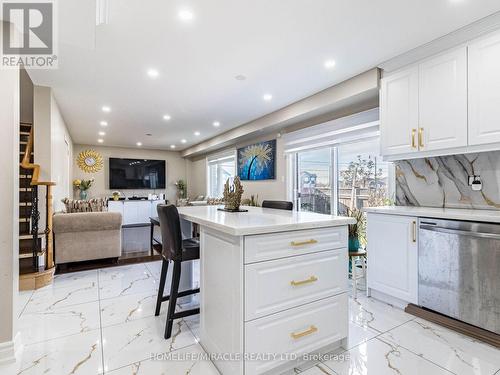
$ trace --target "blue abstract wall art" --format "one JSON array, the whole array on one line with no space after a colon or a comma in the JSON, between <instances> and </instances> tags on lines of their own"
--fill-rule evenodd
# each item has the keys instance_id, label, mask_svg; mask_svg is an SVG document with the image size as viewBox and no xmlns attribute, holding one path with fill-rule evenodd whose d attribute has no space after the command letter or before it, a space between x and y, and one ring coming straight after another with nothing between
<instances>
[{"instance_id":1,"label":"blue abstract wall art","mask_svg":"<svg viewBox=\"0 0 500 375\"><path fill-rule=\"evenodd\" d=\"M270 140L246 146L237 150L237 155L238 175L241 180L258 180L275 179L276 142L276 140Z\"/></svg>"}]
</instances>

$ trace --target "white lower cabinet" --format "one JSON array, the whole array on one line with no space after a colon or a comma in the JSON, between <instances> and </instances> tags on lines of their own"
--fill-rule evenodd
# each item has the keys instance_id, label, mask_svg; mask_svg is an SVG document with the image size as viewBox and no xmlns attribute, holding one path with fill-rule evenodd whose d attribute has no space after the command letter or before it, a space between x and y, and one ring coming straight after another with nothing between
<instances>
[{"instance_id":1,"label":"white lower cabinet","mask_svg":"<svg viewBox=\"0 0 500 375\"><path fill-rule=\"evenodd\" d=\"M156 209L158 204L163 203L163 200L158 200L154 201L146 200L114 201L110 200L108 203L108 210L111 212L118 212L122 214L122 225L128 225L149 224L149 218L158 216Z\"/></svg>"},{"instance_id":2,"label":"white lower cabinet","mask_svg":"<svg viewBox=\"0 0 500 375\"><path fill-rule=\"evenodd\" d=\"M347 251L345 248L277 260L252 264L245 267L245 320L247 321L334 295L346 292L348 275L347 262Z\"/></svg>"},{"instance_id":3,"label":"white lower cabinet","mask_svg":"<svg viewBox=\"0 0 500 375\"><path fill-rule=\"evenodd\" d=\"M369 289L381 292L387 295L408 303L418 303L418 241L417 218L413 217L368 213L367 226L368 259L367 276L367 285Z\"/></svg>"},{"instance_id":4,"label":"white lower cabinet","mask_svg":"<svg viewBox=\"0 0 500 375\"><path fill-rule=\"evenodd\" d=\"M249 322L245 323L245 352L262 354L271 353L279 356L270 360L266 361L260 360L245 360L245 374L263 374L289 361L286 355L291 354L298 356L316 351L334 342L341 340L348 335L348 309L347 292L339 295L301 306ZM283 358L279 357L283 353Z\"/></svg>"}]
</instances>

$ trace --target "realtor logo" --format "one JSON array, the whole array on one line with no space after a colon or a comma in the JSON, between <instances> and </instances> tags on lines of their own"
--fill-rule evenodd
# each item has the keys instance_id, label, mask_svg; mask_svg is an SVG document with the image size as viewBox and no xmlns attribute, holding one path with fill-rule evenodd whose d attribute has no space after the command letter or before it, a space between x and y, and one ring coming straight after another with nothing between
<instances>
[{"instance_id":1,"label":"realtor logo","mask_svg":"<svg viewBox=\"0 0 500 375\"><path fill-rule=\"evenodd\" d=\"M55 46L54 39L55 31L54 5L52 1L29 2L11 1L6 0L2 4L2 17L3 21L2 38L2 67L16 67L22 65L28 68L48 69L56 67L57 57L54 50Z\"/></svg>"}]
</instances>

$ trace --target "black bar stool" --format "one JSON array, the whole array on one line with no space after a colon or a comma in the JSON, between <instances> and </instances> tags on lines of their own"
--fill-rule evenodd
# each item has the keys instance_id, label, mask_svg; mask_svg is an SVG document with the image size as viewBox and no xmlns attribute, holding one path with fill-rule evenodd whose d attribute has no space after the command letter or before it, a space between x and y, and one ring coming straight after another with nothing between
<instances>
[{"instance_id":1,"label":"black bar stool","mask_svg":"<svg viewBox=\"0 0 500 375\"><path fill-rule=\"evenodd\" d=\"M264 200L262 203L262 208L282 209L283 210L293 210L293 203L288 201L282 201L268 200Z\"/></svg>"},{"instance_id":2,"label":"black bar stool","mask_svg":"<svg viewBox=\"0 0 500 375\"><path fill-rule=\"evenodd\" d=\"M174 320L192 315L199 314L200 310L199 308L177 312L175 312L176 303L178 298L201 292L199 288L179 292L179 286L181 274L181 262L196 260L200 258L200 252L199 241L195 239L190 239L182 240L182 235L178 211L175 206L161 204L157 206L162 240L162 265L160 281L156 307L155 316L160 315L161 303L165 301L169 301L166 326L165 331L165 339L170 339ZM163 297L169 262L173 261L173 273L170 291L170 295Z\"/></svg>"}]
</instances>

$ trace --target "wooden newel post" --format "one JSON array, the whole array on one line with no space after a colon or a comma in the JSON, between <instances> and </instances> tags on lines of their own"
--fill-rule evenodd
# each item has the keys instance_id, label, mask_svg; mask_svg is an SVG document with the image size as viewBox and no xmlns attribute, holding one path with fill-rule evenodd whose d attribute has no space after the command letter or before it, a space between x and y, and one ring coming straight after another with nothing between
<instances>
[{"instance_id":1,"label":"wooden newel post","mask_svg":"<svg viewBox=\"0 0 500 375\"><path fill-rule=\"evenodd\" d=\"M54 267L53 241L52 223L53 211L53 205L52 186L47 184L46 199L46 233L46 269L50 269Z\"/></svg>"}]
</instances>

